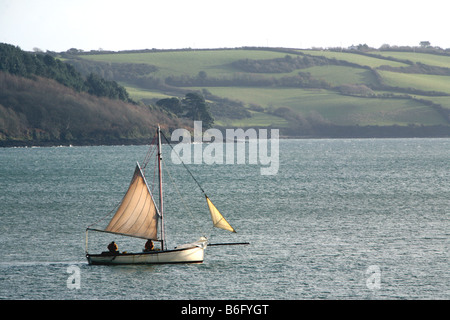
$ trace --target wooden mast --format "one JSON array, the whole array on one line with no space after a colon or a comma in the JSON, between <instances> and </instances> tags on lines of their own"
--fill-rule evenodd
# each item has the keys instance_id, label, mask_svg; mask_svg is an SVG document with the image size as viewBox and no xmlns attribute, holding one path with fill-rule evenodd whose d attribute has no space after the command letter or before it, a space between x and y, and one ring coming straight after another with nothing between
<instances>
[{"instance_id":1,"label":"wooden mast","mask_svg":"<svg viewBox=\"0 0 450 320\"><path fill-rule=\"evenodd\" d=\"M161 137L160 126L158 125L157 133L158 137L158 159L159 181L160 203L161 225L161 249L165 251L165 235L164 225L163 204L163 199L162 178L162 154L161 141Z\"/></svg>"}]
</instances>

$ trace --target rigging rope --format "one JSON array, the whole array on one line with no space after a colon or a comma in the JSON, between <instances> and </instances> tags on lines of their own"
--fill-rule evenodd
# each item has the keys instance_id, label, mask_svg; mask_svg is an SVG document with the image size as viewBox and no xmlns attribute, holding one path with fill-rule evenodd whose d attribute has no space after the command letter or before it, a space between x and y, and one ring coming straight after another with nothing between
<instances>
[{"instance_id":1,"label":"rigging rope","mask_svg":"<svg viewBox=\"0 0 450 320\"><path fill-rule=\"evenodd\" d=\"M157 137L157 134L155 134L150 144L150 147L144 159L142 166L143 171L146 167L156 149L157 149L155 144L154 143Z\"/></svg>"},{"instance_id":2,"label":"rigging rope","mask_svg":"<svg viewBox=\"0 0 450 320\"><path fill-rule=\"evenodd\" d=\"M112 210L108 212L105 216L101 218L97 221L88 226L87 229L90 229L92 226L97 224L105 219L118 208L121 203L121 200L120 202L116 204Z\"/></svg>"},{"instance_id":3,"label":"rigging rope","mask_svg":"<svg viewBox=\"0 0 450 320\"><path fill-rule=\"evenodd\" d=\"M185 168L196 183L205 196L206 196L206 194L204 190L200 184L194 176L186 165L182 160L178 154L174 149L170 142L167 138L161 130L161 132L162 136L164 137L168 144L170 146L177 156L179 160L180 160L184 167Z\"/></svg>"}]
</instances>

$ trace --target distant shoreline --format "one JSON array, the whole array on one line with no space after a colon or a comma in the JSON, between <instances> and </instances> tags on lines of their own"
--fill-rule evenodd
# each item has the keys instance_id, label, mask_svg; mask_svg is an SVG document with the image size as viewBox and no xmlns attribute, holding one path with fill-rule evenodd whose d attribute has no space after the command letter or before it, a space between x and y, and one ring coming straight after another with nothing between
<instances>
[{"instance_id":1,"label":"distant shoreline","mask_svg":"<svg viewBox=\"0 0 450 320\"><path fill-rule=\"evenodd\" d=\"M139 145L148 145L151 143L151 139L145 138L141 139L123 139L117 140L95 141L90 140L82 141L0 141L0 148L22 148L45 147L68 147L91 146L119 146L126 145L124 146ZM450 138L450 127L447 127L447 134L433 134L433 131L427 132L422 132L422 134L410 135L390 135L389 132L381 132L382 130L376 135L367 135L362 134L358 135L344 135L346 134L332 136L324 135L306 135L302 136L290 135L280 135L279 140L292 140L296 139L300 140L315 139L319 140L326 139L332 139L336 140L341 139L421 139L419 138L426 139ZM223 142L229 142L225 138ZM175 144L178 142L172 142Z\"/></svg>"}]
</instances>

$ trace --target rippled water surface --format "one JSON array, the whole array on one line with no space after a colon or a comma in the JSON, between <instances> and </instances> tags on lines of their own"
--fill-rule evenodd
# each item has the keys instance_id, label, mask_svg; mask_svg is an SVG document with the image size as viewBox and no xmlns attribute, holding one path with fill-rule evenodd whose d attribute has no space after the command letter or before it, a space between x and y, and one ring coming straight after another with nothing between
<instances>
[{"instance_id":1,"label":"rippled water surface","mask_svg":"<svg viewBox=\"0 0 450 320\"><path fill-rule=\"evenodd\" d=\"M127 188L134 170L135 162L144 160L147 146L20 148L0 149L0 299L450 299L449 247L450 231L450 139L404 139L350 140L280 140L279 173L263 177L257 164L188 165L214 203L236 229L236 235L212 228L204 197L181 165L173 165L167 145L164 152L165 166L170 168L170 175L165 173L166 229L169 247L196 240L204 234L213 242L251 242L248 246L208 247L203 264L181 265L89 266L85 258L85 227L104 217L121 199ZM142 240L114 238L122 251L142 248ZM89 250L105 250L107 240L90 235ZM79 271L80 289L71 289L71 285L73 265ZM154 173L149 164L146 173L149 184L155 185Z\"/></svg>"}]
</instances>

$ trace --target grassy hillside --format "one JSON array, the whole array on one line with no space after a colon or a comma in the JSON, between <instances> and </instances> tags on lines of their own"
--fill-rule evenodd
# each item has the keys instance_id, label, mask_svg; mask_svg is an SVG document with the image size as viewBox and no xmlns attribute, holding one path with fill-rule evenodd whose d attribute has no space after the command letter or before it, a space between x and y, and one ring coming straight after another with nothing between
<instances>
[{"instance_id":1,"label":"grassy hillside","mask_svg":"<svg viewBox=\"0 0 450 320\"><path fill-rule=\"evenodd\" d=\"M424 91L436 91L448 94L450 94L450 76L422 74L409 74L397 72L383 71L379 71L384 83L389 86L393 86L405 88L412 88Z\"/></svg>"},{"instance_id":2,"label":"grassy hillside","mask_svg":"<svg viewBox=\"0 0 450 320\"><path fill-rule=\"evenodd\" d=\"M387 59L395 58L393 59L407 60L411 61L415 63L422 63L422 64L450 68L450 55L441 55L429 53L404 52L387 51L376 52Z\"/></svg>"},{"instance_id":3,"label":"grassy hillside","mask_svg":"<svg viewBox=\"0 0 450 320\"><path fill-rule=\"evenodd\" d=\"M335 132L353 127L360 133L366 125L371 133L376 126L383 133L383 127L392 126L399 130L407 127L408 134L417 129L412 135L420 135L421 127L437 128L438 135L448 135L450 120L450 55L446 54L385 51L327 50L303 50L264 48L242 48L238 49L122 52L81 54L75 55L63 54L62 58L87 72L94 69L107 79L116 81L125 87L132 98L149 104L166 97L183 97L187 92L200 91L212 105L221 101L220 107L211 107L216 126L233 127L277 127L287 135L320 135L323 130L328 136L331 129L321 130L325 127L332 127ZM223 112L228 106L222 102L224 98L233 100L249 111L246 117L237 118ZM123 75L114 71L126 65L146 66L141 73Z\"/></svg>"},{"instance_id":4,"label":"grassy hillside","mask_svg":"<svg viewBox=\"0 0 450 320\"><path fill-rule=\"evenodd\" d=\"M197 75L199 71L203 70L212 76L217 76L230 75L237 71L230 68L230 64L235 61L245 59L266 59L281 58L285 56L284 53L268 51L254 50L189 50L187 51L158 51L147 53L121 53L86 55L80 56L84 59L101 62L116 63L136 63L147 64L157 66L158 70L151 74L162 79L171 76L177 76L184 75L193 76Z\"/></svg>"}]
</instances>

